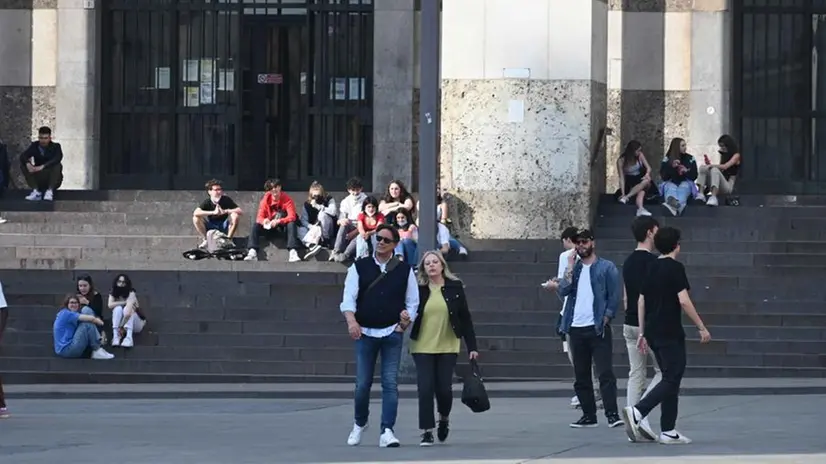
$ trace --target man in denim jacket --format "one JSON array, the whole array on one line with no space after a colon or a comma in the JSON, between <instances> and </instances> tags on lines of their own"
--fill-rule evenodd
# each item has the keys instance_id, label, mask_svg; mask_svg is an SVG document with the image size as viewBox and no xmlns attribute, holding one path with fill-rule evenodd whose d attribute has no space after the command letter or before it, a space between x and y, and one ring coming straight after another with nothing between
<instances>
[{"instance_id":1,"label":"man in denim jacket","mask_svg":"<svg viewBox=\"0 0 826 464\"><path fill-rule=\"evenodd\" d=\"M593 363L596 369L607 420L610 428L625 425L618 415L616 378L612 366L612 332L610 323L616 314L621 302L621 293L619 273L614 263L596 256L594 236L590 229L579 230L575 238L577 254L581 260L576 260L573 253L569 255L567 267L563 277L560 281L558 293L562 297L568 297L560 323L559 331L569 336L574 365L575 377L574 387L584 415L570 426L576 428L597 427L596 407L591 372Z\"/></svg>"}]
</instances>

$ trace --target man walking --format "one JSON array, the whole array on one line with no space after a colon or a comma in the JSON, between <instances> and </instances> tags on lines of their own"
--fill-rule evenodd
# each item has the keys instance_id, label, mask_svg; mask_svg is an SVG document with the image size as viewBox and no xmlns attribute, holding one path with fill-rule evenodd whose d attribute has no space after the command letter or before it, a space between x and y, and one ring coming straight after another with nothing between
<instances>
[{"instance_id":1,"label":"man walking","mask_svg":"<svg viewBox=\"0 0 826 464\"><path fill-rule=\"evenodd\" d=\"M680 250L680 230L669 227L663 227L657 231L654 240L656 248L661 254L660 258L650 264L642 286L638 307L640 336L637 344L641 351L652 350L662 372L662 380L635 405L623 408L628 438L632 441L650 441L656 438L652 430L643 421L656 406L661 405L661 431L658 441L663 444L689 444L691 440L677 431L675 427L678 414L678 398L680 386L686 367L685 334L680 313L684 312L698 328L701 343L709 342L711 337L693 305L688 293L690 288L684 266L676 260Z\"/></svg>"},{"instance_id":2,"label":"man walking","mask_svg":"<svg viewBox=\"0 0 826 464\"><path fill-rule=\"evenodd\" d=\"M374 255L357 260L348 270L345 280L342 302L340 308L346 319L350 336L355 340L356 360L355 414L354 426L347 440L348 445L354 446L360 444L363 432L368 426L370 393L377 357L381 357L382 407L379 447L399 447L400 443L393 430L397 418L398 400L398 389L397 380L403 341L403 332L416 317L419 304L419 293L415 275L411 266L394 256L394 250L400 239L398 230L391 226L383 224L378 226L376 233L376 247Z\"/></svg>"},{"instance_id":3,"label":"man walking","mask_svg":"<svg viewBox=\"0 0 826 464\"><path fill-rule=\"evenodd\" d=\"M637 243L637 247L626 259L622 268L624 287L623 301L625 308L625 318L623 328L623 333L626 343L630 367L627 388L627 401L626 406L633 406L659 382L662 376L659 367L653 354L649 353L656 374L646 390L645 385L647 369L646 354L641 352L637 347L640 332L638 316L638 302L641 290L648 268L657 258L652 252L654 248L654 237L658 230L659 224L652 216L641 216L634 219L631 226L632 233ZM644 426L648 428L647 419L643 419Z\"/></svg>"},{"instance_id":4,"label":"man walking","mask_svg":"<svg viewBox=\"0 0 826 464\"><path fill-rule=\"evenodd\" d=\"M560 238L564 251L559 255L557 276L547 281L543 286L546 290L553 291L558 291L559 286L559 282L563 277L566 270L569 256L572 255L576 258L576 246L575 241L578 230L576 227L567 227L562 233ZM563 334L563 350L568 356L572 369L574 364L572 352L570 348L570 342L569 338ZM571 407L577 409L581 407L578 397L575 394L571 400ZM595 396L598 408L602 408L602 403L599 391L595 389ZM562 298L562 307L559 318L563 317L567 298ZM592 383L596 387L597 383L595 371L592 371Z\"/></svg>"},{"instance_id":5,"label":"man walking","mask_svg":"<svg viewBox=\"0 0 826 464\"><path fill-rule=\"evenodd\" d=\"M592 365L596 366L608 426L613 428L624 424L618 415L616 378L612 366L612 332L610 324L616 313L621 302L619 272L612 262L598 257L595 253L595 237L589 229L577 231L576 239L578 262L573 254L569 255L565 273L559 284L559 294L563 297L568 297L560 324L560 331L568 336L573 354L575 377L574 388L581 404L583 415L579 420L570 424L572 428L597 427L596 406L591 375Z\"/></svg>"}]
</instances>

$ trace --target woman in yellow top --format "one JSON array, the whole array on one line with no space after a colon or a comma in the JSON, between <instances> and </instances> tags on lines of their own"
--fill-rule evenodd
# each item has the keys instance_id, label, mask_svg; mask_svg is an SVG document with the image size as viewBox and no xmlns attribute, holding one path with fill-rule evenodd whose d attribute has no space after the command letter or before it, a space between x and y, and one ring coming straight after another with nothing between
<instances>
[{"instance_id":1,"label":"woman in yellow top","mask_svg":"<svg viewBox=\"0 0 826 464\"><path fill-rule=\"evenodd\" d=\"M436 426L434 418L434 394L439 415L437 434L439 441L443 442L447 439L449 431L449 416L453 403L452 384L453 373L460 348L460 340L464 339L471 360L478 357L476 338L462 282L449 269L440 251L427 251L423 256L418 266L418 275L420 299L419 310L411 331L411 352L416 364L419 412L419 427L422 431L420 446L430 446L434 443L433 430Z\"/></svg>"}]
</instances>

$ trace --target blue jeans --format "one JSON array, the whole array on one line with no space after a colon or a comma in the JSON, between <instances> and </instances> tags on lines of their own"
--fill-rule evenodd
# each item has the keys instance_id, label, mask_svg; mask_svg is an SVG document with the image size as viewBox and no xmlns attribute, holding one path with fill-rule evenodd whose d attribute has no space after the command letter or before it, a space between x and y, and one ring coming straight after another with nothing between
<instances>
[{"instance_id":1,"label":"blue jeans","mask_svg":"<svg viewBox=\"0 0 826 464\"><path fill-rule=\"evenodd\" d=\"M682 213L686 206L688 200L692 193L692 188L693 182L686 180L677 185L672 182L665 182L663 188L664 198L673 197L677 199L679 203L678 213Z\"/></svg>"},{"instance_id":2,"label":"blue jeans","mask_svg":"<svg viewBox=\"0 0 826 464\"><path fill-rule=\"evenodd\" d=\"M417 266L417 242L409 238L401 240L394 250L394 254L403 256L406 263L410 264L412 266Z\"/></svg>"},{"instance_id":3,"label":"blue jeans","mask_svg":"<svg viewBox=\"0 0 826 464\"><path fill-rule=\"evenodd\" d=\"M456 239L451 237L449 240L449 244L450 250L452 250L458 252L462 246L462 244Z\"/></svg>"},{"instance_id":4,"label":"blue jeans","mask_svg":"<svg viewBox=\"0 0 826 464\"><path fill-rule=\"evenodd\" d=\"M100 334L96 326L90 322L79 322L76 329L72 342L57 355L64 358L82 358L88 347L94 351L100 348ZM83 307L80 314L95 316L94 311L88 307Z\"/></svg>"},{"instance_id":5,"label":"blue jeans","mask_svg":"<svg viewBox=\"0 0 826 464\"><path fill-rule=\"evenodd\" d=\"M227 235L230 223L229 217L223 221L216 221L211 218L207 218L205 224L207 231L213 230L217 230Z\"/></svg>"},{"instance_id":6,"label":"blue jeans","mask_svg":"<svg viewBox=\"0 0 826 464\"><path fill-rule=\"evenodd\" d=\"M373 381L374 370L378 356L381 356L382 411L380 434L387 428L393 430L397 418L398 402L398 387L397 380L402 350L403 334L399 332L394 332L390 335L382 338L363 336L355 342L356 360L355 415L355 424L361 427L367 424L369 416L370 393Z\"/></svg>"}]
</instances>

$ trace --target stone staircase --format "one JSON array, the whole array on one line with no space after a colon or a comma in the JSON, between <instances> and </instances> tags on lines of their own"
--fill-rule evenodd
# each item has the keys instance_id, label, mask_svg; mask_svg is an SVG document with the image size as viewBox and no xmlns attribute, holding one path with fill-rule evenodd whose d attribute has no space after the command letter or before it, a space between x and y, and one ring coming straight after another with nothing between
<instances>
[{"instance_id":1,"label":"stone staircase","mask_svg":"<svg viewBox=\"0 0 826 464\"><path fill-rule=\"evenodd\" d=\"M324 253L309 262L286 263L286 251L267 248L268 262L187 261L180 253L197 245L189 217L203 192L112 191L106 192L64 191L55 203L28 203L14 191L0 205L9 222L0 227L0 275L11 310L11 327L0 350L0 371L7 383L215 382L351 382L354 374L352 346L338 310L345 267L327 261ZM826 200L813 199L812 205L771 204L772 198L744 197L740 208L691 208L685 218L659 219L684 229L683 255L693 287L692 296L716 339L706 346L690 340L690 377L826 377L826 288L816 285L826 272L826 223ZM558 298L540 289L539 284L555 272L559 246L556 241L467 241L472 257L451 266L465 280L478 335L486 377L490 380L530 380L569 379L572 372L554 329L559 307ZM62 360L52 355L51 327L59 301L74 288L74 277L89 272L105 295L116 272L129 272L151 321L132 350L112 349L118 358L112 361ZM629 226L634 210L604 200L596 222L599 254L620 263L633 247ZM615 336L615 363L619 376L627 371L626 349L617 329ZM251 192L231 193L250 217L260 193ZM245 237L250 226L245 220L238 236ZM304 193L292 195L299 202Z\"/></svg>"}]
</instances>

